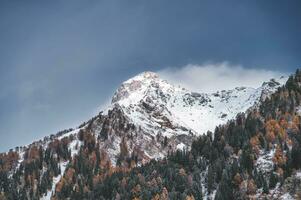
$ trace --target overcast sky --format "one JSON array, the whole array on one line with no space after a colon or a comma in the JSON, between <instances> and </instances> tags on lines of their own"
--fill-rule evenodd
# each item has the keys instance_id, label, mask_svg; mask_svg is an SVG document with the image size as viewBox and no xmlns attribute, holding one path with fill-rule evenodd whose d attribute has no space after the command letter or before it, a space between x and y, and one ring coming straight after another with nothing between
<instances>
[{"instance_id":1,"label":"overcast sky","mask_svg":"<svg viewBox=\"0 0 301 200\"><path fill-rule=\"evenodd\" d=\"M204 78L204 72L212 75L207 80L210 90L219 89L220 85L216 88L212 87L222 67L225 75L234 71L234 75L226 76L228 86L234 86L238 80L243 84L253 84L263 79L293 72L301 63L301 0L226 0L190 1L164 0L100 1L55 0L47 1L2 0L0 4L0 151L5 151L12 147L27 144L34 140L66 128L72 127L89 118L99 111L98 108L108 102L112 94L121 82L140 72L148 70L158 72L164 76L168 72L171 78L184 79L190 74L194 73L192 83L197 83L198 77ZM244 72L251 73L254 79L239 79ZM186 87L203 89L192 84Z\"/></svg>"}]
</instances>

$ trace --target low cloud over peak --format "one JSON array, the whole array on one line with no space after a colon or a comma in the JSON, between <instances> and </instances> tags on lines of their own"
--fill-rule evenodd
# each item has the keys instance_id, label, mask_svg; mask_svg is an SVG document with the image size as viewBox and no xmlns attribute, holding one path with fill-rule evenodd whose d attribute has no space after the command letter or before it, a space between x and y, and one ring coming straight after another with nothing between
<instances>
[{"instance_id":1,"label":"low cloud over peak","mask_svg":"<svg viewBox=\"0 0 301 200\"><path fill-rule=\"evenodd\" d=\"M174 84L179 84L184 87L193 91L204 92L214 92L218 90L227 89L232 89L238 86L254 87L255 88L259 87L263 82L271 79L272 78L278 78L282 76L287 74L283 72L267 70L265 69L247 69L242 66L238 65L232 65L227 62L222 63L208 64L198 65L194 65L190 64L180 68L166 68L159 71L158 72L161 78L165 79Z\"/></svg>"}]
</instances>

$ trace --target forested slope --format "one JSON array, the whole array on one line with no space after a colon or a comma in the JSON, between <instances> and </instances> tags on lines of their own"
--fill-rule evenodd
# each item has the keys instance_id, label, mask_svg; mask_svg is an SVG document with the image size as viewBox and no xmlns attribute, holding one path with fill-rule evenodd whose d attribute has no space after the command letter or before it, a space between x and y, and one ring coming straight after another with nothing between
<instances>
[{"instance_id":1,"label":"forested slope","mask_svg":"<svg viewBox=\"0 0 301 200\"><path fill-rule=\"evenodd\" d=\"M69 130L29 146L24 149L18 149L0 155L0 199L115 199L262 199L301 198L301 142L300 107L301 97L301 73L298 69L296 74L290 77L285 85L259 105L246 113L239 113L235 120L230 120L227 124L217 127L215 131L200 136L192 143L191 147L183 150L174 151L170 150L166 158L143 163L144 155L143 150L129 145L129 141L138 136L131 132L135 127L124 118L112 111L112 117L105 117L100 114L81 126L78 133L65 135ZM119 149L115 166L111 161L103 142L108 140L108 132L124 135L119 143ZM170 140L166 138L154 137L152 141L167 150ZM97 124L102 124L103 129L96 136L95 132ZM25 155L20 157L20 151Z\"/></svg>"}]
</instances>

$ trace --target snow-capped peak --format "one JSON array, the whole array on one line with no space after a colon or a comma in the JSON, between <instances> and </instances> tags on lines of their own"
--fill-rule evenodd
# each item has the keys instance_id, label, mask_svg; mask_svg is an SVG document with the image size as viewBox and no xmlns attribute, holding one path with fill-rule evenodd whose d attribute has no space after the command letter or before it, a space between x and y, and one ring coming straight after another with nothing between
<instances>
[{"instance_id":1,"label":"snow-capped peak","mask_svg":"<svg viewBox=\"0 0 301 200\"><path fill-rule=\"evenodd\" d=\"M147 71L140 74L122 83L120 87L117 90L112 98L112 104L117 103L122 106L128 106L132 104L136 104L142 99L146 96L149 91L153 91L159 89L163 91L167 91L170 89L174 89L174 87L165 80L160 79L158 74L151 72Z\"/></svg>"},{"instance_id":2,"label":"snow-capped peak","mask_svg":"<svg viewBox=\"0 0 301 200\"><path fill-rule=\"evenodd\" d=\"M212 93L202 93L192 92L179 86L175 86L160 78L158 74L151 72L144 72L122 83L115 93L112 99L112 104L102 113L98 116L92 119L83 127L63 134L60 138L68 136L72 134L78 134L81 129L94 133L100 143L101 148L106 150L113 165L116 164L116 160L117 156L120 152L119 146L123 138L128 138L127 144L129 152L135 152L140 155L141 163L147 162L150 158L161 158L168 154L169 150L181 149L189 147L196 136L214 130L216 126L224 124L229 120L234 118L238 113L247 111L251 107L259 104L285 82L286 78L283 78L266 82L259 88L242 87L237 87L231 90L223 90ZM70 147L71 151L78 141L75 139Z\"/></svg>"},{"instance_id":3,"label":"snow-capped peak","mask_svg":"<svg viewBox=\"0 0 301 200\"><path fill-rule=\"evenodd\" d=\"M148 80L154 80L159 78L159 75L157 73L149 71L144 71L146 72L143 72L124 82L125 83L130 83L134 81L139 81L146 82Z\"/></svg>"},{"instance_id":4,"label":"snow-capped peak","mask_svg":"<svg viewBox=\"0 0 301 200\"><path fill-rule=\"evenodd\" d=\"M247 111L251 107L258 104L272 93L276 91L277 88L283 84L286 78L282 77L278 80L272 79L270 81L263 83L261 87L257 88L245 87L236 87L235 89L218 91L215 93L202 93L192 92L179 86L175 86L169 83L165 80L160 79L159 75L153 72L144 72L124 82L117 90L112 99L112 106L117 105L121 107L123 111L133 124L140 127L145 131L154 135L159 132L166 136L195 133L196 135L204 133L208 131L213 131L216 126L226 123L229 120L234 118L238 113Z\"/></svg>"}]
</instances>

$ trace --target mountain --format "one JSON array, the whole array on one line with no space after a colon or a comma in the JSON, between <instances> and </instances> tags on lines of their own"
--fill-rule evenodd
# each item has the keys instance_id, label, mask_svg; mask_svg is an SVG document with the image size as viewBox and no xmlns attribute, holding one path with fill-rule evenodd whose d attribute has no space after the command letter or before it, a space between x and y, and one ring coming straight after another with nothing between
<instances>
[{"instance_id":1,"label":"mountain","mask_svg":"<svg viewBox=\"0 0 301 200\"><path fill-rule=\"evenodd\" d=\"M278 87L282 85L287 80L283 76L278 80L273 79L268 82L263 83L261 87L257 88L238 87L232 90L222 90L212 94L192 92L179 86L175 86L170 84L165 80L160 79L158 75L152 72L144 72L123 83L113 96L112 101L113 106L119 105L128 118L135 124L139 125L144 129L157 135L156 130L163 126L165 129L162 134L168 136L179 134L187 134L187 131L196 135L203 134L209 130L213 131L217 125L226 123L229 119L233 119L239 112L243 112L262 101L267 96L276 91ZM168 123L171 127L167 127Z\"/></svg>"},{"instance_id":2,"label":"mountain","mask_svg":"<svg viewBox=\"0 0 301 200\"><path fill-rule=\"evenodd\" d=\"M116 91L112 99L112 103L105 113L115 110L119 110L128 121L136 127L135 133L138 129L140 139L134 143L140 145L148 157L153 158L158 158L166 156L168 150L174 150L177 148L189 147L193 138L209 131L214 131L215 127L219 125L224 124L229 120L235 118L236 115L258 105L268 96L274 92L285 82L286 78L282 77L277 80L273 79L268 82L263 83L259 88L238 87L232 90L222 90L211 94L192 92L184 88L170 84L165 80L160 79L158 75L152 72L144 72L124 82ZM168 139L168 149L157 147L151 142L154 138L162 143L165 137Z\"/></svg>"},{"instance_id":3,"label":"mountain","mask_svg":"<svg viewBox=\"0 0 301 200\"><path fill-rule=\"evenodd\" d=\"M164 160L178 150L190 151L192 143L200 137L205 137L208 131L213 132L220 125L227 125L228 121L234 119L240 113L244 112L249 113L261 107L262 102L266 102L273 93L284 84L287 78L272 79L258 88L238 87L231 90L224 90L213 93L204 93L192 92L179 86L175 86L160 78L155 72L144 72L124 82L117 90L112 98L112 103L103 112L82 124L78 128L65 130L23 147L18 147L11 151L0 155L0 184L1 198L14 199L51 199L65 199L68 195L72 199L81 199L89 197L78 195L93 191L98 184L115 174L128 172L135 167L148 165L151 159ZM268 157L263 151L262 160ZM261 165L268 165L267 161ZM71 197L70 190L74 191Z\"/></svg>"},{"instance_id":4,"label":"mountain","mask_svg":"<svg viewBox=\"0 0 301 200\"><path fill-rule=\"evenodd\" d=\"M116 172L112 175L107 177L91 191L92 198L101 197L105 199L212 199L221 200L244 199L301 199L301 118L300 114L301 102L301 73L298 69L295 74L289 77L285 84L258 105L249 109L247 113L238 114L235 119L230 120L225 124L216 128L213 132L201 135L192 143L190 150L172 152L163 160L153 160L142 166L134 168L129 171Z\"/></svg>"},{"instance_id":5,"label":"mountain","mask_svg":"<svg viewBox=\"0 0 301 200\"><path fill-rule=\"evenodd\" d=\"M282 77L278 80L273 79L268 82L263 83L261 87L257 88L238 87L232 90L224 90L209 94L192 92L184 88L170 84L165 80L160 79L156 73L150 72L144 72L124 82L117 90L113 96L111 105L99 116L92 120L90 124L90 131L102 139L100 146L106 149L111 161L115 166L120 147L119 146L124 136L128 139L127 144L129 152L135 151L139 152L139 159L144 163L153 158L162 158L168 154L168 151L173 151L178 148L189 147L195 137L210 131L214 131L216 126L226 123L229 119L233 119L238 113L243 112L253 106L258 105L261 101L272 93L283 84L286 78ZM81 129L77 129L62 136L73 134Z\"/></svg>"}]
</instances>

